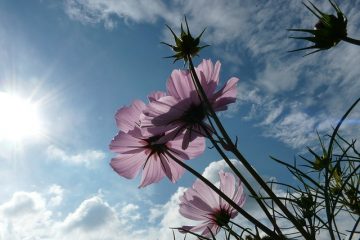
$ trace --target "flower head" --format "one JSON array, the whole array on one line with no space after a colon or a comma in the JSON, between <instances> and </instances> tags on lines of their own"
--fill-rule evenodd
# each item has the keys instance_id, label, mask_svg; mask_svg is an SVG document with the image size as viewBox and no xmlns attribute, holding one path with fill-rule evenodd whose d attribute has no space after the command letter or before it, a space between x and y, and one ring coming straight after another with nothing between
<instances>
[{"instance_id":1,"label":"flower head","mask_svg":"<svg viewBox=\"0 0 360 240\"><path fill-rule=\"evenodd\" d=\"M199 36L195 38L191 35L186 18L185 16L186 32L184 31L182 23L181 26L181 32L180 37L176 36L176 35L172 29L167 25L173 36L175 41L175 45L173 45L163 42L162 43L172 48L175 53L173 56L169 56L168 58L175 58L174 63L178 60L182 59L187 63L189 59L187 58L192 57L198 55L199 51L203 48L207 47L208 45L203 46L199 46L200 42L200 39L205 30L206 29L203 30Z\"/></svg>"},{"instance_id":2,"label":"flower head","mask_svg":"<svg viewBox=\"0 0 360 240\"><path fill-rule=\"evenodd\" d=\"M307 9L308 9L319 19L314 28L315 29L289 29L289 31L306 32L311 34L314 36L304 37L289 37L291 38L310 41L315 45L290 51L291 52L309 49L316 49L316 50L305 55L307 55L323 50L329 49L335 46L343 39L347 36L347 19L336 3L331 0L329 0L330 3L335 10L338 16L327 14L319 10L313 3L309 2L311 7L303 3Z\"/></svg>"},{"instance_id":3,"label":"flower head","mask_svg":"<svg viewBox=\"0 0 360 240\"><path fill-rule=\"evenodd\" d=\"M150 103L141 116L141 126L147 130L150 134L158 134L168 132L165 136L168 140L172 139L178 135L184 133L183 149L186 149L190 142L199 137L206 136L206 132L212 132L211 127L205 122L207 114L207 110L204 104L199 97L195 86L192 80L190 72L185 70L174 70L171 75L167 83L167 96L162 97L157 100ZM195 69L200 79L200 82L214 111L222 111L227 109L227 105L236 101L237 91L236 85L239 78L232 78L228 80L224 87L216 91L219 81L219 75L221 64L217 61L215 65L209 60L203 60L201 64Z\"/></svg>"},{"instance_id":4,"label":"flower head","mask_svg":"<svg viewBox=\"0 0 360 240\"><path fill-rule=\"evenodd\" d=\"M210 237L211 233L215 234L219 232L220 228L227 225L231 219L237 216L237 211L232 207L208 186L198 179L195 182L192 188L187 190L180 199L180 209L179 211L181 215L189 219L202 222L196 226L182 226L182 232L201 232L201 235ZM226 173L220 170L219 174L220 178L220 190L224 193L238 205L241 207L245 204L245 193L241 182L236 183L235 177L230 173Z\"/></svg>"},{"instance_id":5,"label":"flower head","mask_svg":"<svg viewBox=\"0 0 360 240\"><path fill-rule=\"evenodd\" d=\"M126 178L131 179L135 177L142 168L142 177L140 187L144 187L148 185L159 181L166 175L173 183L182 176L184 169L175 162L171 157L175 157L181 161L194 158L202 153L205 148L205 143L202 139L198 139L191 144L185 151L181 148L182 140L181 134L178 137L168 141L162 139L164 133L150 136L151 135L144 136L139 126L139 119L141 112L145 109L146 105L138 99L129 107L124 107L119 110L115 117L120 130L118 134L110 143L110 150L119 154L112 159L110 164L115 171L120 175ZM154 93L150 99L156 99L163 94Z\"/></svg>"}]
</instances>

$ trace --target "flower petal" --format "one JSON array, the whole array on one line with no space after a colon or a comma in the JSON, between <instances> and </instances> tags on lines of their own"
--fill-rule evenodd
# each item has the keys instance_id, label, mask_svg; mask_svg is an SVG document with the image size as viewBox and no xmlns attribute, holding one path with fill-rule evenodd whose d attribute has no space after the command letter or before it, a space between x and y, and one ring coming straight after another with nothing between
<instances>
[{"instance_id":1,"label":"flower petal","mask_svg":"<svg viewBox=\"0 0 360 240\"><path fill-rule=\"evenodd\" d=\"M135 128L139 123L139 118L141 113L145 108L145 103L140 100L136 100L128 107L126 106L119 109L115 115L116 124L121 131L127 132Z\"/></svg>"},{"instance_id":2,"label":"flower petal","mask_svg":"<svg viewBox=\"0 0 360 240\"><path fill-rule=\"evenodd\" d=\"M164 171L166 175L170 180L170 181L174 183L183 175L184 171L185 171L183 167L182 167L172 159L171 158L166 156L167 155L160 155L160 157ZM179 160L181 160L180 158Z\"/></svg>"},{"instance_id":3,"label":"flower petal","mask_svg":"<svg viewBox=\"0 0 360 240\"><path fill-rule=\"evenodd\" d=\"M138 136L140 132L139 128L134 129L134 130L127 133L123 132L120 132L111 142L109 147L111 151L124 154L136 153L140 151L143 151L143 147L147 145L147 143L143 140L136 137L134 136Z\"/></svg>"},{"instance_id":4,"label":"flower petal","mask_svg":"<svg viewBox=\"0 0 360 240\"><path fill-rule=\"evenodd\" d=\"M183 151L182 145L183 139L183 135L179 135L179 136L174 139L175 140L169 141L167 145L169 148L183 159L192 159L199 156L200 155L205 151L206 144L205 143L205 138L203 137L198 137L191 141L187 148Z\"/></svg>"},{"instance_id":5,"label":"flower petal","mask_svg":"<svg viewBox=\"0 0 360 240\"><path fill-rule=\"evenodd\" d=\"M113 169L120 175L128 179L133 179L137 174L144 163L147 157L144 151L142 151L136 154L122 154L117 156L111 160L110 164Z\"/></svg>"},{"instance_id":6,"label":"flower petal","mask_svg":"<svg viewBox=\"0 0 360 240\"><path fill-rule=\"evenodd\" d=\"M219 76L221 65L222 64L218 61L216 62L215 67L210 59L206 60L203 60L201 64L197 67L197 75L199 76L201 84L208 98L211 98L214 93L215 90L219 83Z\"/></svg>"},{"instance_id":7,"label":"flower petal","mask_svg":"<svg viewBox=\"0 0 360 240\"><path fill-rule=\"evenodd\" d=\"M145 165L142 173L142 177L139 188L145 187L150 184L153 183L159 182L165 175L162 169L162 168L159 156L157 154L153 154L153 155L149 157Z\"/></svg>"},{"instance_id":8,"label":"flower petal","mask_svg":"<svg viewBox=\"0 0 360 240\"><path fill-rule=\"evenodd\" d=\"M167 83L167 91L168 95L172 96L179 100L189 98L191 92L196 92L196 89L194 85L189 71L179 70L174 70L171 74L171 75Z\"/></svg>"},{"instance_id":9,"label":"flower petal","mask_svg":"<svg viewBox=\"0 0 360 240\"><path fill-rule=\"evenodd\" d=\"M220 190L227 196L231 199L233 199L235 188L235 179L233 175L229 173L221 171L219 172L220 182ZM224 199L220 198L220 203L221 207L228 208L230 205Z\"/></svg>"},{"instance_id":10,"label":"flower petal","mask_svg":"<svg viewBox=\"0 0 360 240\"><path fill-rule=\"evenodd\" d=\"M234 77L227 81L227 82L225 86L217 92L214 95L210 100L215 111L222 111L227 109L227 105L236 101L237 97L237 83L239 79Z\"/></svg>"},{"instance_id":11,"label":"flower petal","mask_svg":"<svg viewBox=\"0 0 360 240\"><path fill-rule=\"evenodd\" d=\"M152 102L157 100L161 98L162 97L166 96L166 93L161 91L154 91L156 92L152 92L148 97L149 101Z\"/></svg>"}]
</instances>

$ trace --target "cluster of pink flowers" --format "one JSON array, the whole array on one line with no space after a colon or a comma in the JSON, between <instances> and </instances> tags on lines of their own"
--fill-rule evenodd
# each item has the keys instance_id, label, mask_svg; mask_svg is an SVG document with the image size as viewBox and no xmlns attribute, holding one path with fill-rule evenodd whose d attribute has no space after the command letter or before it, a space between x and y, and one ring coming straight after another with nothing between
<instances>
[{"instance_id":1,"label":"cluster of pink flowers","mask_svg":"<svg viewBox=\"0 0 360 240\"><path fill-rule=\"evenodd\" d=\"M198 93L189 70L174 70L167 82L167 92L154 92L148 98L150 103L146 104L139 100L135 100L130 106L119 109L115 117L119 132L110 143L110 150L118 154L110 163L113 169L120 175L129 179L134 178L142 168L142 176L140 187L144 187L152 183L156 183L166 176L173 182L177 181L182 175L185 170L171 158L176 158L182 161L195 158L205 151L205 142L206 132L211 132L211 128L207 123L207 111L206 107L199 97ZM213 64L211 60L204 60L196 69L197 75L214 111L222 111L227 109L228 104L235 102L237 92L236 85L239 79L232 77L221 89L217 90L219 84L220 62Z\"/></svg>"},{"instance_id":2,"label":"cluster of pink flowers","mask_svg":"<svg viewBox=\"0 0 360 240\"><path fill-rule=\"evenodd\" d=\"M204 60L195 70L210 106L206 105L200 96L189 70L174 70L167 83L167 92L154 92L148 98L150 103L146 104L140 100L136 100L129 106L122 107L115 115L117 127L119 131L110 144L110 149L118 155L111 160L110 166L120 175L129 179L134 179L142 169L140 188L159 181L166 176L172 182L177 181L184 172L184 168L177 163L174 159L181 161L192 159L202 154L205 149L205 138L214 131L208 121L208 108L211 107L215 112L226 110L229 104L236 101L237 90L236 86L238 78L230 78L223 87L217 90L219 84L220 62L213 63L209 60ZM195 231L209 236L210 232L215 234L233 218L237 215L237 211L233 208L202 181L197 180L192 189L187 190L181 199L180 212L184 217L203 222L198 226L182 226L182 232ZM220 190L241 207L244 203L245 199L244 191L241 183L236 184L234 176L229 173L220 172Z\"/></svg>"}]
</instances>

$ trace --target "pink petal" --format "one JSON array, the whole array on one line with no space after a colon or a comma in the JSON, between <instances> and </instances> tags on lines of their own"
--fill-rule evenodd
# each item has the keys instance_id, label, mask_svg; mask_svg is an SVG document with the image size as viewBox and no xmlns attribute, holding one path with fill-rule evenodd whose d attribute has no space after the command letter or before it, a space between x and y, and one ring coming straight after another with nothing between
<instances>
[{"instance_id":1,"label":"pink petal","mask_svg":"<svg viewBox=\"0 0 360 240\"><path fill-rule=\"evenodd\" d=\"M197 226L185 226L181 227L188 231L195 232L202 232L201 235L205 236L209 236L210 234L208 228L212 229L214 224L212 222L208 221L201 224ZM186 233L186 231L181 231L179 232ZM214 234L216 234L215 232Z\"/></svg>"},{"instance_id":2,"label":"pink petal","mask_svg":"<svg viewBox=\"0 0 360 240\"><path fill-rule=\"evenodd\" d=\"M211 188L201 181L202 180L197 179L193 185L193 189L196 191L200 198L207 202L207 203L210 207L214 209L218 207L219 205L219 198L217 194Z\"/></svg>"},{"instance_id":3,"label":"pink petal","mask_svg":"<svg viewBox=\"0 0 360 240\"><path fill-rule=\"evenodd\" d=\"M169 119L179 118L184 113L184 106L188 104L185 101L179 104L178 100L171 96L166 96L159 99L148 104L147 108L144 111L140 118L142 127L151 127L155 125L165 125L169 123Z\"/></svg>"},{"instance_id":4,"label":"pink petal","mask_svg":"<svg viewBox=\"0 0 360 240\"><path fill-rule=\"evenodd\" d=\"M160 157L164 171L166 175L170 180L170 181L174 183L175 182L182 176L184 172L184 168L182 167L169 157L162 155L160 155Z\"/></svg>"},{"instance_id":5,"label":"pink petal","mask_svg":"<svg viewBox=\"0 0 360 240\"><path fill-rule=\"evenodd\" d=\"M210 224L209 223L207 227L202 233L202 235L207 236L211 236L211 234L212 233L214 235L215 235L220 231L220 227L216 224L212 222ZM211 232L210 234L210 230Z\"/></svg>"},{"instance_id":6,"label":"pink petal","mask_svg":"<svg viewBox=\"0 0 360 240\"><path fill-rule=\"evenodd\" d=\"M232 174L221 171L219 172L220 180L220 190L227 196L231 199L233 199L234 194L235 190L235 179L233 175ZM230 205L224 199L220 198L220 205L223 207L227 207Z\"/></svg>"},{"instance_id":7,"label":"pink petal","mask_svg":"<svg viewBox=\"0 0 360 240\"><path fill-rule=\"evenodd\" d=\"M211 60L203 60L201 64L197 67L197 74L200 79L200 81L205 92L210 99L219 83L219 76L221 65L221 64L218 60L216 63L214 68L214 66Z\"/></svg>"},{"instance_id":8,"label":"pink petal","mask_svg":"<svg viewBox=\"0 0 360 240\"><path fill-rule=\"evenodd\" d=\"M148 97L149 101L152 102L157 100L161 98L162 97L166 96L166 93L164 92L158 91L154 91L156 92L152 92Z\"/></svg>"},{"instance_id":9,"label":"pink petal","mask_svg":"<svg viewBox=\"0 0 360 240\"><path fill-rule=\"evenodd\" d=\"M236 101L237 97L237 83L240 79L234 77L229 80L228 81L224 87L214 94L214 96L210 100L215 111L222 111L227 109L227 105Z\"/></svg>"},{"instance_id":10,"label":"pink petal","mask_svg":"<svg viewBox=\"0 0 360 240\"><path fill-rule=\"evenodd\" d=\"M138 134L137 132L141 131L137 128L127 133L121 132L112 140L109 147L111 151L124 154L128 153L128 154L132 153L136 153L140 151L143 151L143 147L147 145L147 144L148 143L141 139L135 137L130 133Z\"/></svg>"},{"instance_id":11,"label":"pink petal","mask_svg":"<svg viewBox=\"0 0 360 240\"><path fill-rule=\"evenodd\" d=\"M145 165L142 173L142 177L139 188L145 187L150 184L153 183L159 182L165 175L162 169L162 168L159 156L156 154L152 154L154 155L150 156Z\"/></svg>"},{"instance_id":12,"label":"pink petal","mask_svg":"<svg viewBox=\"0 0 360 240\"><path fill-rule=\"evenodd\" d=\"M234 196L233 197L234 202L238 204L241 208L245 203L246 200L246 196L244 190L243 185L241 182L237 188L236 187L236 192Z\"/></svg>"},{"instance_id":13,"label":"pink petal","mask_svg":"<svg viewBox=\"0 0 360 240\"><path fill-rule=\"evenodd\" d=\"M126 106L119 109L115 115L116 123L118 127L121 131L127 132L135 128L135 126L138 126L139 122L139 118L141 113L145 108L145 103L139 100L135 100L129 107Z\"/></svg>"},{"instance_id":14,"label":"pink petal","mask_svg":"<svg viewBox=\"0 0 360 240\"><path fill-rule=\"evenodd\" d=\"M181 215L187 218L194 220L200 221L204 221L208 220L209 210L202 208L196 205L201 205L199 203L195 204L194 204L189 200L184 200L187 202L183 203L185 202L180 203L180 206L179 211ZM208 207L206 204L207 208L209 208ZM209 207L210 210L211 212L211 210Z\"/></svg>"},{"instance_id":15,"label":"pink petal","mask_svg":"<svg viewBox=\"0 0 360 240\"><path fill-rule=\"evenodd\" d=\"M187 71L178 70L174 70L171 74L171 75L167 83L167 89L168 95L170 95L174 97L179 100L188 98L190 95L190 93L196 91L196 89L192 81L191 74Z\"/></svg>"},{"instance_id":16,"label":"pink petal","mask_svg":"<svg viewBox=\"0 0 360 240\"><path fill-rule=\"evenodd\" d=\"M123 155L123 154L116 157L111 160L110 164L113 169L120 175L128 179L132 179L136 176L144 162L145 162L147 156L145 155L144 151L143 151L136 154Z\"/></svg>"},{"instance_id":17,"label":"pink petal","mask_svg":"<svg viewBox=\"0 0 360 240\"><path fill-rule=\"evenodd\" d=\"M206 144L205 143L205 138L203 137L198 137L191 141L188 147L184 151L182 147L183 137L183 135L179 135L177 138L172 141L170 141L167 145L171 150L176 152L177 154L182 156L180 157L183 159L192 159L199 156L200 155L205 151ZM182 155L182 153L186 153L186 156Z\"/></svg>"},{"instance_id":18,"label":"pink petal","mask_svg":"<svg viewBox=\"0 0 360 240\"><path fill-rule=\"evenodd\" d=\"M143 133L146 135L151 134L156 135L161 134L168 131L176 128L185 123L175 121L181 118L185 111L190 108L191 101L190 99L186 99L179 101L171 96L165 96L156 101L150 103L141 116L141 127L144 128ZM171 138L167 140L172 140Z\"/></svg>"}]
</instances>

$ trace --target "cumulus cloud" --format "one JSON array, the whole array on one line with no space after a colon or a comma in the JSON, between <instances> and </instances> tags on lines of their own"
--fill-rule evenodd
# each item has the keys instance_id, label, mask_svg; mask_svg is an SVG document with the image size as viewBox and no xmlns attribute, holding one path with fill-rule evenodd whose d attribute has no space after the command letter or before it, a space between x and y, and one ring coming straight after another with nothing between
<instances>
[{"instance_id":1,"label":"cumulus cloud","mask_svg":"<svg viewBox=\"0 0 360 240\"><path fill-rule=\"evenodd\" d=\"M75 210L65 215L63 219L56 218L52 211L53 193L59 194L59 186L54 185L49 188L50 190L45 193L33 192L15 192L11 198L0 206L0 239L10 239L14 240L31 239L46 239L63 240L67 239L92 240L105 239L103 240L123 239L127 239L131 238L135 240L144 239L144 235L140 235L136 232L132 232L133 225L128 222L122 220L122 218L129 219L128 214L136 212L136 205L126 205L123 211L117 211L115 207L111 206L104 200L102 196L94 196L84 200L79 205Z\"/></svg>"},{"instance_id":2,"label":"cumulus cloud","mask_svg":"<svg viewBox=\"0 0 360 240\"><path fill-rule=\"evenodd\" d=\"M133 203L128 203L124 205L123 205L120 210L120 213L122 217L122 221L125 223L130 221L132 222L140 220L142 218L140 213L138 211L140 208L140 206Z\"/></svg>"},{"instance_id":3,"label":"cumulus cloud","mask_svg":"<svg viewBox=\"0 0 360 240\"><path fill-rule=\"evenodd\" d=\"M51 219L52 213L46 206L46 199L40 194L36 192L15 192L10 200L0 205L0 228L0 233L1 239L36 239L30 237L33 235L43 239L52 235L51 231L47 232L43 230L53 223Z\"/></svg>"},{"instance_id":4,"label":"cumulus cloud","mask_svg":"<svg viewBox=\"0 0 360 240\"><path fill-rule=\"evenodd\" d=\"M105 227L108 228L113 222L117 220L116 214L114 210L105 202L104 202L102 198L97 196L84 200L76 210L67 216L62 224L62 228L64 233L69 234L74 234L73 232L81 233L84 234L89 233L89 235L96 235L100 238L103 233L99 233L99 229L100 230Z\"/></svg>"},{"instance_id":5,"label":"cumulus cloud","mask_svg":"<svg viewBox=\"0 0 360 240\"><path fill-rule=\"evenodd\" d=\"M49 192L50 197L49 201L49 205L53 206L57 206L61 204L63 200L64 194L64 189L60 186L55 184L51 186L50 185Z\"/></svg>"},{"instance_id":6,"label":"cumulus cloud","mask_svg":"<svg viewBox=\"0 0 360 240\"><path fill-rule=\"evenodd\" d=\"M45 239L64 240L68 239L89 240L99 240L129 239L138 240L149 239L166 240L174 238L171 228L198 223L182 217L179 212L180 197L186 192L186 187L179 187L169 200L162 204L147 203L143 205L130 202L112 205L108 203L103 195L99 194L85 199L69 213L63 212L62 217L55 217L53 213L53 198L65 191L61 186L51 185L45 193L33 192L15 192L9 200L0 205L0 239ZM202 174L216 185L219 181L218 171L231 171L224 160L209 163ZM264 215L252 198L248 196L244 209L257 219L265 224L270 226ZM250 183L256 191L260 191L260 187L249 175L238 161L232 160L234 164ZM352 219L345 215L340 214L337 219L340 228L345 229L355 223ZM239 214L235 221L239 224L253 229L252 225ZM184 235L175 230L176 239L183 239ZM286 193L280 189L275 189L278 196ZM285 221L280 221L280 225L287 226ZM320 235L319 239L327 239L325 235ZM141 212L148 212L139 218ZM191 235L185 239L195 239ZM147 220L150 224L144 225ZM144 211L145 207L150 209ZM145 222L140 223L141 219Z\"/></svg>"},{"instance_id":7,"label":"cumulus cloud","mask_svg":"<svg viewBox=\"0 0 360 240\"><path fill-rule=\"evenodd\" d=\"M52 145L47 148L46 154L47 153L49 159L53 160L57 160L65 163L71 165L83 165L90 168L95 166L97 163L105 159L106 154L102 151L98 150L86 150L86 151L74 154L71 154L62 149L57 147L53 145Z\"/></svg>"}]
</instances>

